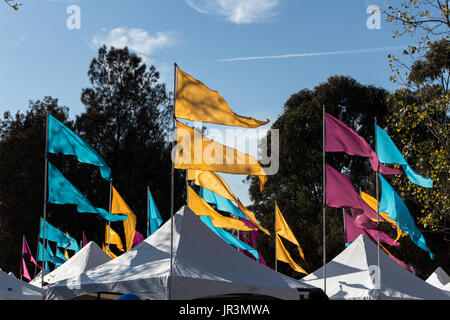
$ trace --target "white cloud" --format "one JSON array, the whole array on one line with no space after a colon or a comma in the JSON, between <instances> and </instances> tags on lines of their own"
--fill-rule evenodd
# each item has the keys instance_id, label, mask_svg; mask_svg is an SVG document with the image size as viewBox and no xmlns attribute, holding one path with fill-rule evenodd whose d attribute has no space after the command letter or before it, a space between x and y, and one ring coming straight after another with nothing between
<instances>
[{"instance_id":1,"label":"white cloud","mask_svg":"<svg viewBox=\"0 0 450 320\"><path fill-rule=\"evenodd\" d=\"M98 48L104 44L109 47L110 46L117 48L122 48L127 47L139 54L144 55L148 55L154 53L154 51L159 49L173 46L176 42L174 34L169 32L158 32L153 36L149 34L146 30L138 28L119 27L111 30L105 35L96 35L92 37L91 44L92 46Z\"/></svg>"},{"instance_id":2,"label":"white cloud","mask_svg":"<svg viewBox=\"0 0 450 320\"><path fill-rule=\"evenodd\" d=\"M187 3L199 13L224 16L229 21L238 24L246 24L264 21L270 18L276 14L275 10L279 3L279 0L186 0Z\"/></svg>"}]
</instances>

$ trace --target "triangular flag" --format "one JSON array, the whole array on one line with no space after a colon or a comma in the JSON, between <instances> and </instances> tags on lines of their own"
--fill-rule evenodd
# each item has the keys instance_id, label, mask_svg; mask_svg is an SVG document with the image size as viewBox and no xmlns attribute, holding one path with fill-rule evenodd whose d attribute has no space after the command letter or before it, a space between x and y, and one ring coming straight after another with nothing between
<instances>
[{"instance_id":1,"label":"triangular flag","mask_svg":"<svg viewBox=\"0 0 450 320\"><path fill-rule=\"evenodd\" d=\"M255 128L267 124L270 120L262 121L256 120L250 117L241 116L234 113L219 93L210 89L201 82L195 79L177 67L177 83L175 105L175 117L195 121L250 128Z\"/></svg>"},{"instance_id":2,"label":"triangular flag","mask_svg":"<svg viewBox=\"0 0 450 320\"><path fill-rule=\"evenodd\" d=\"M123 220L124 229L127 251L129 251L132 247L135 236L136 222L136 215L132 211L114 187L112 187L112 195L111 214L123 214L129 216L124 222Z\"/></svg>"},{"instance_id":3,"label":"triangular flag","mask_svg":"<svg viewBox=\"0 0 450 320\"><path fill-rule=\"evenodd\" d=\"M280 236L291 242L297 246L300 256L305 260L304 254L302 249L291 229L285 220L280 210L279 209L278 205L276 205L276 228L275 232Z\"/></svg>"},{"instance_id":4,"label":"triangular flag","mask_svg":"<svg viewBox=\"0 0 450 320\"><path fill-rule=\"evenodd\" d=\"M295 263L294 261L284 246L278 234L276 234L277 247L276 254L276 259L283 262L288 263L291 267L294 270L300 273L308 274L305 270Z\"/></svg>"},{"instance_id":5,"label":"triangular flag","mask_svg":"<svg viewBox=\"0 0 450 320\"><path fill-rule=\"evenodd\" d=\"M161 225L163 221L160 214L155 202L150 191L150 189L148 189L148 214L147 212L149 223L149 227L147 230L147 237L154 233Z\"/></svg>"},{"instance_id":6,"label":"triangular flag","mask_svg":"<svg viewBox=\"0 0 450 320\"><path fill-rule=\"evenodd\" d=\"M111 227L106 224L105 235L105 242L107 243L116 245L117 247L120 251L124 251L123 245L120 237L118 233L114 231Z\"/></svg>"},{"instance_id":7,"label":"triangular flag","mask_svg":"<svg viewBox=\"0 0 450 320\"><path fill-rule=\"evenodd\" d=\"M112 251L107 249L108 248L104 245L106 244L102 244L102 250L113 259L117 258L117 254L116 256Z\"/></svg>"}]
</instances>

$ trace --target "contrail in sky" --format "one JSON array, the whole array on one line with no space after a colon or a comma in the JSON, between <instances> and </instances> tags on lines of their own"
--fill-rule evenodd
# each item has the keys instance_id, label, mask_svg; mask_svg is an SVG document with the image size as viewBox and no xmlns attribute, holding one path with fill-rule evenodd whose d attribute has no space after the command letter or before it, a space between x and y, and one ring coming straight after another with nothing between
<instances>
[{"instance_id":1,"label":"contrail in sky","mask_svg":"<svg viewBox=\"0 0 450 320\"><path fill-rule=\"evenodd\" d=\"M245 57L241 57L221 59L217 60L219 62L224 62L247 61L257 60L272 59L280 59L302 57L325 56L337 55L341 55L358 54L379 52L397 50L405 48L407 46L395 46L393 47L383 47L364 49L345 50L337 51L314 52L310 53L287 54L283 55L261 56Z\"/></svg>"}]
</instances>

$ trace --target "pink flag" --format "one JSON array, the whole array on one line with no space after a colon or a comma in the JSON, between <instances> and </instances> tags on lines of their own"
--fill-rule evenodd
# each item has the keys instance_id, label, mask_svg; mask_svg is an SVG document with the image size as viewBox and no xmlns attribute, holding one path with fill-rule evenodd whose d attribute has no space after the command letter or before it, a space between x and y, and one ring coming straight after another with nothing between
<instances>
[{"instance_id":1,"label":"pink flag","mask_svg":"<svg viewBox=\"0 0 450 320\"><path fill-rule=\"evenodd\" d=\"M248 231L249 238L248 242L243 232L239 232L239 240L243 241L245 243L258 251L259 259L259 263L263 265L268 266L267 265L261 253L257 248L257 240L259 236L259 232L260 231L257 230L253 231ZM256 228L256 226L250 221L246 219L240 217L239 219L244 222L247 226L252 228ZM255 257L250 253L246 250L238 249L240 252L255 260Z\"/></svg>"},{"instance_id":2,"label":"pink flag","mask_svg":"<svg viewBox=\"0 0 450 320\"><path fill-rule=\"evenodd\" d=\"M145 240L145 239L142 234L140 234L136 229L135 234L135 236L133 241L133 245L132 245L133 247L136 246Z\"/></svg>"},{"instance_id":3,"label":"pink flag","mask_svg":"<svg viewBox=\"0 0 450 320\"><path fill-rule=\"evenodd\" d=\"M22 256L23 257L28 257L30 261L31 262L40 268L41 268L36 261L32 255L31 251L27 243L25 236L23 238Z\"/></svg>"},{"instance_id":4,"label":"pink flag","mask_svg":"<svg viewBox=\"0 0 450 320\"><path fill-rule=\"evenodd\" d=\"M88 243L86 236L83 230L83 247L87 245Z\"/></svg>"},{"instance_id":5,"label":"pink flag","mask_svg":"<svg viewBox=\"0 0 450 320\"><path fill-rule=\"evenodd\" d=\"M343 122L327 113L325 113L325 152L344 152L349 155L367 157L370 161L372 169L383 174L403 174L403 170L388 167L380 163L377 154L370 146L365 139L360 136Z\"/></svg>"},{"instance_id":6,"label":"pink flag","mask_svg":"<svg viewBox=\"0 0 450 320\"><path fill-rule=\"evenodd\" d=\"M339 208L353 208L362 210L366 216L372 219L377 219L377 214L359 195L355 190L349 178L336 170L328 164L325 165L326 173L326 205L330 207ZM379 215L380 222L385 220Z\"/></svg>"},{"instance_id":7,"label":"pink flag","mask_svg":"<svg viewBox=\"0 0 450 320\"><path fill-rule=\"evenodd\" d=\"M22 258L20 272L21 275L30 281L31 281L31 277L26 266L25 260L26 259Z\"/></svg>"}]
</instances>

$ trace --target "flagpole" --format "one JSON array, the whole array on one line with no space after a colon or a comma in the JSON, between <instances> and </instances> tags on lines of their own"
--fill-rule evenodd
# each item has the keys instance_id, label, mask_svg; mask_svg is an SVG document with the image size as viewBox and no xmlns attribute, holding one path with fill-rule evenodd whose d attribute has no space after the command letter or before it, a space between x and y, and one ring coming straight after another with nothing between
<instances>
[{"instance_id":1,"label":"flagpole","mask_svg":"<svg viewBox=\"0 0 450 320\"><path fill-rule=\"evenodd\" d=\"M274 227L275 243L275 271L277 271L277 213L276 209L277 205L277 202L275 201L274 219L275 219L274 223Z\"/></svg>"},{"instance_id":2,"label":"flagpole","mask_svg":"<svg viewBox=\"0 0 450 320\"><path fill-rule=\"evenodd\" d=\"M47 110L46 117L46 124L45 129L46 127L45 154L45 165L44 188L44 192L43 215L43 239L42 262L42 285L44 288L44 281L45 259L45 250L46 246L45 229L46 222L47 206L47 201L48 167L48 132L49 114ZM45 290L42 290L43 296L42 295L43 301L45 298ZM38 249L39 247L39 234L38 236ZM39 232L40 234L40 229Z\"/></svg>"},{"instance_id":3,"label":"flagpole","mask_svg":"<svg viewBox=\"0 0 450 320\"><path fill-rule=\"evenodd\" d=\"M324 285L323 289L325 294L326 294L326 181L325 160L326 160L325 153L325 141L326 137L325 120L325 105L323 105L323 115L322 119L323 131L323 158L322 156L323 164L323 199L322 203L323 209L323 260L323 271Z\"/></svg>"},{"instance_id":4,"label":"flagpole","mask_svg":"<svg viewBox=\"0 0 450 320\"><path fill-rule=\"evenodd\" d=\"M151 232L150 230L149 215L149 186L147 186L147 196L146 194L147 202L147 214L146 212L147 218L147 237L150 236Z\"/></svg>"},{"instance_id":5,"label":"flagpole","mask_svg":"<svg viewBox=\"0 0 450 320\"><path fill-rule=\"evenodd\" d=\"M347 241L346 234L346 225L345 212L345 208L342 208L343 218L344 234L344 242L345 246L344 246L345 248L347 243L346 239Z\"/></svg>"},{"instance_id":6,"label":"flagpole","mask_svg":"<svg viewBox=\"0 0 450 320\"><path fill-rule=\"evenodd\" d=\"M378 283L380 287L378 288L380 291L379 290L379 295L381 295L381 278L380 259L380 231L379 210L379 182L378 173L380 165L379 160L376 175L376 204L377 210L376 208L377 218L377 252L378 274ZM377 154L377 119L375 116L374 126L375 124L375 151Z\"/></svg>"},{"instance_id":7,"label":"flagpole","mask_svg":"<svg viewBox=\"0 0 450 320\"><path fill-rule=\"evenodd\" d=\"M171 185L171 231L170 254L170 271L168 287L168 299L171 300L172 296L172 292L171 288L172 284L173 259L173 233L174 225L173 221L174 209L174 176L175 172L174 163L174 159L172 159ZM176 135L176 124L175 111L176 95L177 73L177 65L175 61L174 66L174 85L173 108L173 129ZM175 141L173 138L172 143L172 152L174 149Z\"/></svg>"},{"instance_id":8,"label":"flagpole","mask_svg":"<svg viewBox=\"0 0 450 320\"><path fill-rule=\"evenodd\" d=\"M110 252L110 229L111 231L110 224L112 222L108 221L108 225L107 242L107 252L108 256ZM109 212L111 215L111 208L112 188L112 182L110 181L109 199Z\"/></svg>"},{"instance_id":9,"label":"flagpole","mask_svg":"<svg viewBox=\"0 0 450 320\"><path fill-rule=\"evenodd\" d=\"M22 280L22 274L23 272L22 267L22 263L24 248L24 241L25 237L23 234L22 243L21 259L20 266L20 280Z\"/></svg>"}]
</instances>

